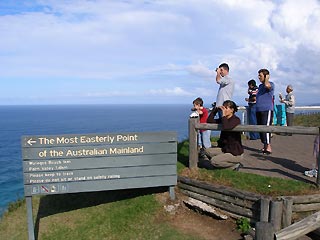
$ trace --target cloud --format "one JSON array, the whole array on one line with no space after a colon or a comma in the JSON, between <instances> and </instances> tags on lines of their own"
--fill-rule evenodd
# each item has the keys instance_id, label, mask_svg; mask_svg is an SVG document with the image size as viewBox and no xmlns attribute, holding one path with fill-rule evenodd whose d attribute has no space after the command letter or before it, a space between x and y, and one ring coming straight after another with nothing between
<instances>
[{"instance_id":1,"label":"cloud","mask_svg":"<svg viewBox=\"0 0 320 240\"><path fill-rule=\"evenodd\" d=\"M151 95L160 96L192 96L193 94L189 92L184 90L183 88L179 87L176 87L172 88L156 89L152 89L148 91L147 90L147 94Z\"/></svg>"},{"instance_id":2,"label":"cloud","mask_svg":"<svg viewBox=\"0 0 320 240\"><path fill-rule=\"evenodd\" d=\"M320 40L319 42L320 34L319 30L320 22L320 5L319 1L313 0L302 1L294 0L287 1L283 2L274 13L271 19L274 30L278 32L285 38L291 39L290 41L294 42L298 45L302 45L307 48L315 50L320 53Z\"/></svg>"},{"instance_id":3,"label":"cloud","mask_svg":"<svg viewBox=\"0 0 320 240\"><path fill-rule=\"evenodd\" d=\"M200 61L199 63L192 65L187 66L186 69L189 73L197 76L202 77L206 79L213 79L211 78L215 77L214 70L209 68L207 67L209 66L202 64Z\"/></svg>"},{"instance_id":4,"label":"cloud","mask_svg":"<svg viewBox=\"0 0 320 240\"><path fill-rule=\"evenodd\" d=\"M246 95L247 81L253 78L257 79L257 71L261 68L268 68L278 91L284 91L286 84L293 84L299 99L307 99L303 92L308 92L316 99L320 94L318 77L320 72L316 65L320 60L320 37L318 27L320 23L320 2L315 0L300 1L296 0L273 1L269 0L232 0L220 1L216 0L158 1L90 1L86 0L76 1L48 0L50 1L32 1L17 5L0 3L4 10L0 16L0 66L2 86L2 94L23 97L23 91L6 91L21 81L29 81L24 91L44 93L46 84L53 86L58 83L69 87L60 92L52 90L52 97L66 97L65 93L81 92L85 96L93 98L106 94L132 101L131 96L167 96L178 97L188 102L195 95L210 97L210 101L215 98L218 87L212 70L222 62L227 62L230 67L230 73L236 82L235 98L241 102Z\"/></svg>"}]
</instances>

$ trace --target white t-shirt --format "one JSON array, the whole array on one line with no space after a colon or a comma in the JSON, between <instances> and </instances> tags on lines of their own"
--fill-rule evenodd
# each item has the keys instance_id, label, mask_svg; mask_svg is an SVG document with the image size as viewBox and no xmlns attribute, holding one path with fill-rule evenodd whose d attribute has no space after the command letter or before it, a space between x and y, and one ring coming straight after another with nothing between
<instances>
[{"instance_id":1,"label":"white t-shirt","mask_svg":"<svg viewBox=\"0 0 320 240\"><path fill-rule=\"evenodd\" d=\"M216 105L217 107L222 106L224 101L228 100L232 100L233 93L234 89L234 82L230 76L228 75L225 76L220 78L221 79L217 82L220 86L217 94Z\"/></svg>"}]
</instances>

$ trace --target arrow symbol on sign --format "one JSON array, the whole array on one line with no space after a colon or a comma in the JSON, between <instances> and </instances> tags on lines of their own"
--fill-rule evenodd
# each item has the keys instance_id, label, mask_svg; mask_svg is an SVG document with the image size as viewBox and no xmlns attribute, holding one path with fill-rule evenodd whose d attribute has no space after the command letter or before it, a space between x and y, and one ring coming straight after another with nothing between
<instances>
[{"instance_id":1,"label":"arrow symbol on sign","mask_svg":"<svg viewBox=\"0 0 320 240\"><path fill-rule=\"evenodd\" d=\"M31 146L35 143L37 142L31 138L26 142Z\"/></svg>"}]
</instances>

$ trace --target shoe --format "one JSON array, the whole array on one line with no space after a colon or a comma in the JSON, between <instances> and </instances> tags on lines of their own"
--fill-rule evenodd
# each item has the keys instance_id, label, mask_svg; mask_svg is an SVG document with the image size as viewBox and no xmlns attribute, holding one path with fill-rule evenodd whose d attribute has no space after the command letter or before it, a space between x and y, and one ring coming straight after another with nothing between
<instances>
[{"instance_id":1,"label":"shoe","mask_svg":"<svg viewBox=\"0 0 320 240\"><path fill-rule=\"evenodd\" d=\"M195 111L190 114L190 118L198 118L199 117L199 113Z\"/></svg>"},{"instance_id":2,"label":"shoe","mask_svg":"<svg viewBox=\"0 0 320 240\"><path fill-rule=\"evenodd\" d=\"M203 158L206 157L205 150L204 148L200 148L199 153L199 158Z\"/></svg>"},{"instance_id":3,"label":"shoe","mask_svg":"<svg viewBox=\"0 0 320 240\"><path fill-rule=\"evenodd\" d=\"M315 169L310 169L312 170L305 171L304 174L305 176L312 177L317 177L317 170Z\"/></svg>"},{"instance_id":4,"label":"shoe","mask_svg":"<svg viewBox=\"0 0 320 240\"><path fill-rule=\"evenodd\" d=\"M233 170L235 171L239 171L239 169L243 167L243 164L242 163L238 163L234 166Z\"/></svg>"},{"instance_id":5,"label":"shoe","mask_svg":"<svg viewBox=\"0 0 320 240\"><path fill-rule=\"evenodd\" d=\"M263 150L263 154L267 155L271 155L272 153L272 152L267 150Z\"/></svg>"}]
</instances>

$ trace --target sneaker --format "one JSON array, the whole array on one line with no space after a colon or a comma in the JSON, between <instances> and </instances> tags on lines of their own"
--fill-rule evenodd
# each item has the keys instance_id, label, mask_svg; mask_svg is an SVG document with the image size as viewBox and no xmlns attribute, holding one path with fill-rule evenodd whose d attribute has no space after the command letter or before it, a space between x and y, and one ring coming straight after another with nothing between
<instances>
[{"instance_id":1,"label":"sneaker","mask_svg":"<svg viewBox=\"0 0 320 240\"><path fill-rule=\"evenodd\" d=\"M305 171L304 174L305 176L312 177L317 177L317 170L315 169L310 169L312 170Z\"/></svg>"},{"instance_id":2,"label":"sneaker","mask_svg":"<svg viewBox=\"0 0 320 240\"><path fill-rule=\"evenodd\" d=\"M239 169L243 167L243 164L239 162L239 163L236 164L233 169L235 171L239 171Z\"/></svg>"},{"instance_id":3,"label":"sneaker","mask_svg":"<svg viewBox=\"0 0 320 240\"><path fill-rule=\"evenodd\" d=\"M204 148L200 148L199 153L199 158L205 158L206 157L205 150Z\"/></svg>"},{"instance_id":4,"label":"sneaker","mask_svg":"<svg viewBox=\"0 0 320 240\"><path fill-rule=\"evenodd\" d=\"M198 118L199 117L199 113L196 111L195 111L190 114L190 118Z\"/></svg>"}]
</instances>

